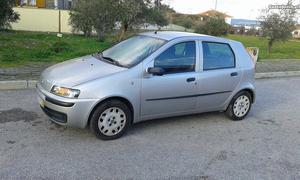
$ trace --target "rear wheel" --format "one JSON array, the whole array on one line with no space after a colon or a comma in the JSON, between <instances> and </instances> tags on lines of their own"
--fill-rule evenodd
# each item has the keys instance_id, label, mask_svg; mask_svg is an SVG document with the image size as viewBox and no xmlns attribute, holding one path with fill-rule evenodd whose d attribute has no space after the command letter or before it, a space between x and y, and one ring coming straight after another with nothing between
<instances>
[{"instance_id":1,"label":"rear wheel","mask_svg":"<svg viewBox=\"0 0 300 180\"><path fill-rule=\"evenodd\" d=\"M242 91L235 95L228 107L226 111L226 115L230 118L235 121L243 120L247 115L249 112L251 108L252 102L252 98L250 94L246 91Z\"/></svg>"},{"instance_id":2,"label":"rear wheel","mask_svg":"<svg viewBox=\"0 0 300 180\"><path fill-rule=\"evenodd\" d=\"M116 100L109 100L104 102L99 106L96 109L93 113L91 117L90 129L96 136L98 138L105 140L111 140L119 138L124 134L129 126L132 119L130 108L124 103L122 101Z\"/></svg>"}]
</instances>

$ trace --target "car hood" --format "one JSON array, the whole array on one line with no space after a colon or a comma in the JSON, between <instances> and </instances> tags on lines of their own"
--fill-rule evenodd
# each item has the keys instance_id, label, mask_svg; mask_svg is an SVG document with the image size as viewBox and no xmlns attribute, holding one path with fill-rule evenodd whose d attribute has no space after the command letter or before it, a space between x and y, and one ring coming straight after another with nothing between
<instances>
[{"instance_id":1,"label":"car hood","mask_svg":"<svg viewBox=\"0 0 300 180\"><path fill-rule=\"evenodd\" d=\"M42 87L47 90L50 91L53 85L57 85L65 87L70 87L70 88L83 83L96 79L104 77L126 70L126 68L120 67L97 59L91 55L63 62L50 67L43 71L40 78L39 82Z\"/></svg>"}]
</instances>

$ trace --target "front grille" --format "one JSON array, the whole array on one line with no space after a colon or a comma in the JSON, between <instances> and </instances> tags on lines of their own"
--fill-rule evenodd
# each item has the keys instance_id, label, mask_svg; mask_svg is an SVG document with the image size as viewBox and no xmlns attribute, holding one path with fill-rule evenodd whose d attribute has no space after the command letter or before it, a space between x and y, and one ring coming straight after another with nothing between
<instances>
[{"instance_id":1,"label":"front grille","mask_svg":"<svg viewBox=\"0 0 300 180\"><path fill-rule=\"evenodd\" d=\"M67 115L63 113L53 110L45 106L46 107L41 107L45 114L50 117L50 118L56 122L61 123L67 123Z\"/></svg>"},{"instance_id":2,"label":"front grille","mask_svg":"<svg viewBox=\"0 0 300 180\"><path fill-rule=\"evenodd\" d=\"M48 90L46 91L50 91L53 86L53 83L48 80L42 79L39 81L39 83L43 89Z\"/></svg>"}]
</instances>

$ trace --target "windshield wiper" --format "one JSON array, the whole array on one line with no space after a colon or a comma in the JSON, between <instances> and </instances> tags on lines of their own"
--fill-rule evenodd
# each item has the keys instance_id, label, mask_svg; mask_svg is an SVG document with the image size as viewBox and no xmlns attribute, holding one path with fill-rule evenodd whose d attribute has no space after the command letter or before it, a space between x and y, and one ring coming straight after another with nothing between
<instances>
[{"instance_id":1,"label":"windshield wiper","mask_svg":"<svg viewBox=\"0 0 300 180\"><path fill-rule=\"evenodd\" d=\"M106 57L102 55L102 58L106 60L112 64L122 67L126 67L124 66L118 62L118 61L113 59L109 57Z\"/></svg>"},{"instance_id":2,"label":"windshield wiper","mask_svg":"<svg viewBox=\"0 0 300 180\"><path fill-rule=\"evenodd\" d=\"M98 52L93 54L92 55L92 56L100 60L101 60L102 56L103 56L102 53L103 52Z\"/></svg>"},{"instance_id":3,"label":"windshield wiper","mask_svg":"<svg viewBox=\"0 0 300 180\"><path fill-rule=\"evenodd\" d=\"M128 68L128 67L121 64L117 61L109 57L107 57L103 56L103 53L102 52L98 52L98 53L93 54L93 58L94 57L100 60L104 60L104 61L109 63L112 64L116 65L117 66L124 67Z\"/></svg>"}]
</instances>

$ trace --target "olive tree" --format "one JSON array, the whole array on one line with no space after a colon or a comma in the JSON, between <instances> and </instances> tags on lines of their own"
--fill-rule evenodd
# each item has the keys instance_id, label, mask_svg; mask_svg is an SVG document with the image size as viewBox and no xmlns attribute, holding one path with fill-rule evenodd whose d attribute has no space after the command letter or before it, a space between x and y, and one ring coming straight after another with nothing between
<instances>
[{"instance_id":1,"label":"olive tree","mask_svg":"<svg viewBox=\"0 0 300 180\"><path fill-rule=\"evenodd\" d=\"M260 20L262 32L262 36L267 38L268 40L268 52L270 53L272 50L273 44L277 41L286 41L292 36L292 32L295 28L296 22L297 22L295 17L296 13L296 9L281 9L276 11L268 10L264 10L262 16L261 14Z\"/></svg>"},{"instance_id":2,"label":"olive tree","mask_svg":"<svg viewBox=\"0 0 300 180\"><path fill-rule=\"evenodd\" d=\"M165 16L163 12L158 6L159 1L145 0L74 0L74 6L71 10L70 15L70 23L72 26L74 31L82 31L86 36L90 35L93 30L97 32L98 40L103 41L106 33L111 33L117 26L119 23L121 32L120 39L122 39L125 32L134 26L142 24L146 22L155 23L159 25L163 25L167 24Z\"/></svg>"},{"instance_id":3,"label":"olive tree","mask_svg":"<svg viewBox=\"0 0 300 180\"><path fill-rule=\"evenodd\" d=\"M19 14L15 12L14 11L12 8L15 4L17 2L14 0L0 0L0 29L5 28L6 28L10 27L10 23L15 22L19 19Z\"/></svg>"},{"instance_id":4,"label":"olive tree","mask_svg":"<svg viewBox=\"0 0 300 180\"><path fill-rule=\"evenodd\" d=\"M70 12L70 23L72 27L73 32L78 32L82 31L86 37L91 36L93 29L93 20L91 14L91 13L93 9L93 4L91 0L74 0L74 2Z\"/></svg>"},{"instance_id":5,"label":"olive tree","mask_svg":"<svg viewBox=\"0 0 300 180\"><path fill-rule=\"evenodd\" d=\"M144 23L151 23L156 24L159 26L163 26L168 24L168 22L166 18L165 9L165 5L162 4L160 0L153 1L149 0L119 0L118 12L118 22L120 22L121 26L121 31L120 40L122 39L124 35L128 30L134 26L136 27Z\"/></svg>"},{"instance_id":6,"label":"olive tree","mask_svg":"<svg viewBox=\"0 0 300 180\"><path fill-rule=\"evenodd\" d=\"M106 33L111 32L112 32L116 24L118 17L118 5L116 0L91 0L89 1L93 1L93 8L91 11L91 16L93 24L98 36L98 40L100 41L104 41L105 35Z\"/></svg>"},{"instance_id":7,"label":"olive tree","mask_svg":"<svg viewBox=\"0 0 300 180\"><path fill-rule=\"evenodd\" d=\"M145 5L144 1L138 0L119 0L118 3L118 21L120 24L120 31L121 31L120 35L119 40L121 40L126 32L135 25L137 25L143 22L145 18L143 14L144 14L144 10L146 9L146 3Z\"/></svg>"},{"instance_id":8,"label":"olive tree","mask_svg":"<svg viewBox=\"0 0 300 180\"><path fill-rule=\"evenodd\" d=\"M91 34L94 29L97 33L99 41L104 41L104 37L105 33L112 31L115 26L117 19L117 1L113 0L74 0L73 6L70 12L70 23L73 27L73 31L81 31L87 36L91 35Z\"/></svg>"}]
</instances>

